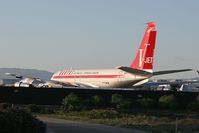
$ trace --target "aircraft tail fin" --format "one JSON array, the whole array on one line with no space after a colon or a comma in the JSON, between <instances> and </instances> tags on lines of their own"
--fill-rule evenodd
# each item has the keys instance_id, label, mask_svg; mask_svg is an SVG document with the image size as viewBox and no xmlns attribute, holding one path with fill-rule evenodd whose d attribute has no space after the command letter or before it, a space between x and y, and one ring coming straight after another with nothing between
<instances>
[{"instance_id":1,"label":"aircraft tail fin","mask_svg":"<svg viewBox=\"0 0 199 133\"><path fill-rule=\"evenodd\" d=\"M154 22L149 22L148 21L147 26L144 36L140 45L140 47L134 60L130 67L134 69L136 69L146 71L152 73L153 71L153 67L154 53L156 38L156 33L155 29L156 27L156 23Z\"/></svg>"}]
</instances>

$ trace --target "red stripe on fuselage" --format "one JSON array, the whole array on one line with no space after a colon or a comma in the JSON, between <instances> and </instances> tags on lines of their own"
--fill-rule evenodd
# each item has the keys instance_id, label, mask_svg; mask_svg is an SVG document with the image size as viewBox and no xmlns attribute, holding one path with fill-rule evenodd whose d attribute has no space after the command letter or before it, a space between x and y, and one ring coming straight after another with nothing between
<instances>
[{"instance_id":1,"label":"red stripe on fuselage","mask_svg":"<svg viewBox=\"0 0 199 133\"><path fill-rule=\"evenodd\" d=\"M65 76L56 76L52 77L55 79L59 79L70 78L68 79L73 78L118 78L123 75L67 75Z\"/></svg>"}]
</instances>

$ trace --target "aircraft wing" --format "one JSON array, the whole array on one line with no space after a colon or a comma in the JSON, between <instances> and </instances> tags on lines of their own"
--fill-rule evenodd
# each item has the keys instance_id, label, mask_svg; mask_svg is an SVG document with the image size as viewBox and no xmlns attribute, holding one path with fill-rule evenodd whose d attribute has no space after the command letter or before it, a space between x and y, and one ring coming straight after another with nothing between
<instances>
[{"instance_id":1,"label":"aircraft wing","mask_svg":"<svg viewBox=\"0 0 199 133\"><path fill-rule=\"evenodd\" d=\"M65 87L78 87L74 84L72 84L68 82L63 82L51 80L46 82L50 82L54 84L61 85Z\"/></svg>"},{"instance_id":2,"label":"aircraft wing","mask_svg":"<svg viewBox=\"0 0 199 133\"><path fill-rule=\"evenodd\" d=\"M75 82L76 87L86 87L95 88L99 88L99 86L94 85L90 83L79 82Z\"/></svg>"},{"instance_id":3,"label":"aircraft wing","mask_svg":"<svg viewBox=\"0 0 199 133\"><path fill-rule=\"evenodd\" d=\"M73 82L75 83L65 82L55 81L51 80L50 82L55 83L53 84L57 84L67 87L77 87L90 88L99 88L99 87L90 83L80 82Z\"/></svg>"},{"instance_id":4,"label":"aircraft wing","mask_svg":"<svg viewBox=\"0 0 199 133\"><path fill-rule=\"evenodd\" d=\"M194 69L181 69L179 70L173 70L159 71L153 72L153 76L161 75L166 74L176 73L181 72L192 71Z\"/></svg>"}]
</instances>

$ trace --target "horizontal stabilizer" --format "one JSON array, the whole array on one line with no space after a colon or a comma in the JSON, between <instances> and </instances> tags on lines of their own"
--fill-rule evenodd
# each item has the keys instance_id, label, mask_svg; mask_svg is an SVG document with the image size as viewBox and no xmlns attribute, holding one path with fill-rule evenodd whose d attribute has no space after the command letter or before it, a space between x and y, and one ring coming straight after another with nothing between
<instances>
[{"instance_id":1,"label":"horizontal stabilizer","mask_svg":"<svg viewBox=\"0 0 199 133\"><path fill-rule=\"evenodd\" d=\"M119 67L117 68L126 72L138 75L143 76L152 75L152 73L146 71L135 69L128 67Z\"/></svg>"},{"instance_id":2,"label":"horizontal stabilizer","mask_svg":"<svg viewBox=\"0 0 199 133\"><path fill-rule=\"evenodd\" d=\"M179 70L173 70L159 71L153 72L153 76L160 75L168 74L181 72L192 71L194 69L183 69Z\"/></svg>"}]
</instances>

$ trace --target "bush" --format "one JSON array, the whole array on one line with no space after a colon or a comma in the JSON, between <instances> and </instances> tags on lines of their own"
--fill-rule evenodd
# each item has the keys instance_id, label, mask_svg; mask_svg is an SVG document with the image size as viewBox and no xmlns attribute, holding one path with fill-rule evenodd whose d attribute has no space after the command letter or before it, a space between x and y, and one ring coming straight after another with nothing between
<instances>
[{"instance_id":1,"label":"bush","mask_svg":"<svg viewBox=\"0 0 199 133\"><path fill-rule=\"evenodd\" d=\"M111 100L111 102L115 108L119 109L124 108L131 108L132 107L132 103L133 103L132 99L128 98L123 98L122 95L118 94L113 94Z\"/></svg>"},{"instance_id":2,"label":"bush","mask_svg":"<svg viewBox=\"0 0 199 133\"><path fill-rule=\"evenodd\" d=\"M196 98L196 102L198 102L199 104L199 94Z\"/></svg>"},{"instance_id":3,"label":"bush","mask_svg":"<svg viewBox=\"0 0 199 133\"><path fill-rule=\"evenodd\" d=\"M25 112L27 111L16 109L10 109L6 111L1 111L0 114L0 133L45 133L46 131L46 126L45 124L34 117L29 113Z\"/></svg>"},{"instance_id":4,"label":"bush","mask_svg":"<svg viewBox=\"0 0 199 133\"><path fill-rule=\"evenodd\" d=\"M115 105L121 102L122 100L122 95L118 94L113 94L111 99L111 103Z\"/></svg>"},{"instance_id":5,"label":"bush","mask_svg":"<svg viewBox=\"0 0 199 133\"><path fill-rule=\"evenodd\" d=\"M176 109L178 106L177 100L176 99L174 95L165 95L159 98L159 106L162 108Z\"/></svg>"},{"instance_id":6,"label":"bush","mask_svg":"<svg viewBox=\"0 0 199 133\"><path fill-rule=\"evenodd\" d=\"M199 108L199 102L195 101L192 102L187 105L187 107L188 109L193 110L198 110Z\"/></svg>"},{"instance_id":7,"label":"bush","mask_svg":"<svg viewBox=\"0 0 199 133\"><path fill-rule=\"evenodd\" d=\"M149 98L141 98L143 99L138 99L137 102L139 106L145 108L149 108L154 107L155 103L153 99Z\"/></svg>"},{"instance_id":8,"label":"bush","mask_svg":"<svg viewBox=\"0 0 199 133\"><path fill-rule=\"evenodd\" d=\"M97 107L102 106L103 100L104 99L100 96L98 95L96 95L92 97L91 102L93 106Z\"/></svg>"},{"instance_id":9,"label":"bush","mask_svg":"<svg viewBox=\"0 0 199 133\"><path fill-rule=\"evenodd\" d=\"M199 95L198 95L195 100L195 101L192 102L187 105L188 109L193 110L198 110L199 108Z\"/></svg>"},{"instance_id":10,"label":"bush","mask_svg":"<svg viewBox=\"0 0 199 133\"><path fill-rule=\"evenodd\" d=\"M117 94L113 94L111 98L111 102L115 108L121 108L121 104L123 99L122 96L123 95Z\"/></svg>"},{"instance_id":11,"label":"bush","mask_svg":"<svg viewBox=\"0 0 199 133\"><path fill-rule=\"evenodd\" d=\"M66 110L69 111L76 111L81 110L82 106L82 104L81 100L78 96L73 93L70 94L64 98L62 102L64 109L65 112Z\"/></svg>"},{"instance_id":12,"label":"bush","mask_svg":"<svg viewBox=\"0 0 199 133\"><path fill-rule=\"evenodd\" d=\"M3 110L11 108L12 105L8 103L0 103L0 110Z\"/></svg>"},{"instance_id":13,"label":"bush","mask_svg":"<svg viewBox=\"0 0 199 133\"><path fill-rule=\"evenodd\" d=\"M119 106L124 109L130 109L131 108L133 104L133 100L129 98L123 98Z\"/></svg>"}]
</instances>

